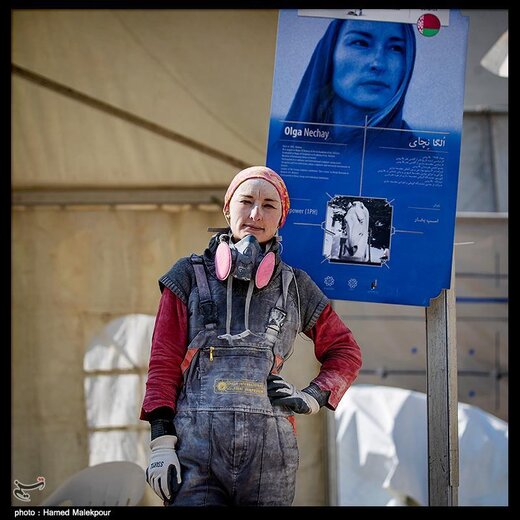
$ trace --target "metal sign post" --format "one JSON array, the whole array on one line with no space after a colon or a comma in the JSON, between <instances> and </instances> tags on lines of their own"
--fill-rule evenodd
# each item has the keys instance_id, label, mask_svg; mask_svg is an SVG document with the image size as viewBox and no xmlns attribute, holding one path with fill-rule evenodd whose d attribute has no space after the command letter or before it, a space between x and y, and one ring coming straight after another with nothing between
<instances>
[{"instance_id":1,"label":"metal sign post","mask_svg":"<svg viewBox=\"0 0 520 520\"><path fill-rule=\"evenodd\" d=\"M452 266L451 289L443 289L438 297L434 298L426 309L427 363L427 408L428 430L428 485L430 506L458 506L459 468L458 435L457 359L456 342L456 322L454 276Z\"/></svg>"}]
</instances>

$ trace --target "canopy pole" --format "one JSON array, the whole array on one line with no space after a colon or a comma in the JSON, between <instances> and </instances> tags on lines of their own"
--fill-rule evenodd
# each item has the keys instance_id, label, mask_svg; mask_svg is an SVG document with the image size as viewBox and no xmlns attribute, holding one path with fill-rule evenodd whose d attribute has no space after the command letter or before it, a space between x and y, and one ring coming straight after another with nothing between
<instances>
[{"instance_id":1,"label":"canopy pole","mask_svg":"<svg viewBox=\"0 0 520 520\"><path fill-rule=\"evenodd\" d=\"M459 468L458 431L457 361L455 293L454 278L454 262L452 262L451 289L443 289L439 296L432 300L430 306L426 308L427 364L427 411L428 433L428 486L430 506L458 506Z\"/></svg>"}]
</instances>

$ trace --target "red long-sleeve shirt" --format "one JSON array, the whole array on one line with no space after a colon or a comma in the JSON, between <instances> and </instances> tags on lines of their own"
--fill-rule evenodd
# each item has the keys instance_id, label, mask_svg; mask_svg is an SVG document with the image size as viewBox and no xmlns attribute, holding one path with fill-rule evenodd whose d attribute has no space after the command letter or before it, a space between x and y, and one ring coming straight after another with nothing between
<instances>
[{"instance_id":1,"label":"red long-sleeve shirt","mask_svg":"<svg viewBox=\"0 0 520 520\"><path fill-rule=\"evenodd\" d=\"M181 364L187 351L188 339L188 319L187 306L172 292L166 287L162 293L153 333L146 391L141 411L141 419L147 420L152 411L162 406L175 410L177 398L183 382ZM315 356L321 364L319 374L313 381L321 390L330 391L327 407L335 409L343 395L356 378L361 366L361 351L350 330L341 320L330 304L327 304L314 326L304 333L313 340L315 347Z\"/></svg>"}]
</instances>

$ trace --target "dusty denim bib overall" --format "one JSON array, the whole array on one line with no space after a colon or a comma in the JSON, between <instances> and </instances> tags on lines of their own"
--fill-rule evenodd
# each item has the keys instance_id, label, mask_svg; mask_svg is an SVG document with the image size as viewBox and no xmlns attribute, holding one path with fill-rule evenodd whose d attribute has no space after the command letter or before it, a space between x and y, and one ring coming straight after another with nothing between
<instances>
[{"instance_id":1,"label":"dusty denim bib overall","mask_svg":"<svg viewBox=\"0 0 520 520\"><path fill-rule=\"evenodd\" d=\"M182 468L183 483L172 505L176 506L249 505L290 505L294 497L296 472L299 460L292 412L284 407L273 407L267 395L266 380L269 373L277 373L290 353L300 326L294 274L291 268L280 261L269 284L260 291L247 282L230 278L223 282L214 277L214 264L208 258L192 255L191 260L197 281L189 296L190 342L183 364L184 385L177 402L177 409L174 421L178 436L177 452Z\"/></svg>"}]
</instances>

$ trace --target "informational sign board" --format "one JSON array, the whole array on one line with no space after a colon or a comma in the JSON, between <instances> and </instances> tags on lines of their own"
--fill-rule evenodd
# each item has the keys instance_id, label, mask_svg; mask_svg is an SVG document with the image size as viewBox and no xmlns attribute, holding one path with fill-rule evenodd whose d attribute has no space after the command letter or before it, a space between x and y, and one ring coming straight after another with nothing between
<instances>
[{"instance_id":1,"label":"informational sign board","mask_svg":"<svg viewBox=\"0 0 520 520\"><path fill-rule=\"evenodd\" d=\"M266 164L284 177L291 200L290 215L280 232L282 239L282 258L291 265L304 269L331 299L338 299L425 306L450 284L461 139L468 20L457 10L384 9L348 9L344 10L280 10L267 156Z\"/></svg>"}]
</instances>

